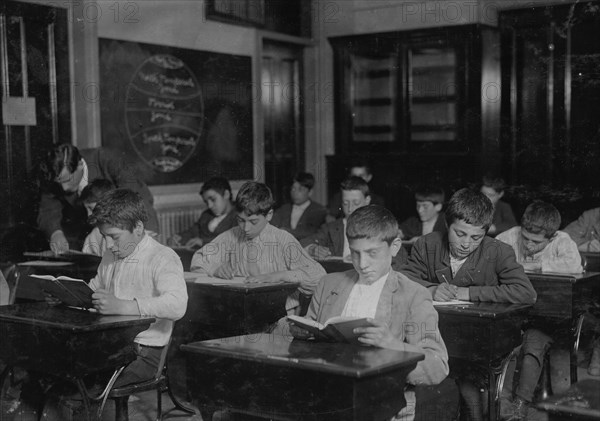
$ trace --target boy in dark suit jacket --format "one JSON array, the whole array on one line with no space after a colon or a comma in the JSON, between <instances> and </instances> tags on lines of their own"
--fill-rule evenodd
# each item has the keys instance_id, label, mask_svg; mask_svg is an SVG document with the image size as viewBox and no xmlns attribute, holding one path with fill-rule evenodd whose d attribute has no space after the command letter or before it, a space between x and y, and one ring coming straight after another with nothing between
<instances>
[{"instance_id":1,"label":"boy in dark suit jacket","mask_svg":"<svg viewBox=\"0 0 600 421\"><path fill-rule=\"evenodd\" d=\"M445 197L444 191L441 188L426 186L420 188L415 192L416 206L418 217L413 216L407 219L400 224L400 232L402 240L416 241L420 236L428 234L434 231L443 232L447 232L445 216L442 210L444 205Z\"/></svg>"},{"instance_id":2,"label":"boy in dark suit jacket","mask_svg":"<svg viewBox=\"0 0 600 421\"><path fill-rule=\"evenodd\" d=\"M495 177L491 175L485 175L482 180L481 192L487 196L493 204L494 210L492 223L488 231L488 235L495 236L517 225L516 219L510 205L500 199L504 196L504 192L506 187L505 181L501 178Z\"/></svg>"},{"instance_id":3,"label":"boy in dark suit jacket","mask_svg":"<svg viewBox=\"0 0 600 421\"><path fill-rule=\"evenodd\" d=\"M317 232L320 226L324 223L327 212L325 208L320 204L311 200L312 193L315 182L314 176L306 172L300 172L294 178L290 193L292 203L286 203L276 210L271 221L272 225L290 232L296 239L300 240Z\"/></svg>"},{"instance_id":4,"label":"boy in dark suit jacket","mask_svg":"<svg viewBox=\"0 0 600 421\"><path fill-rule=\"evenodd\" d=\"M400 271L415 281L428 288L434 300L441 301L459 300L533 304L536 299L536 293L523 268L516 260L515 254L511 247L485 235L492 222L494 208L491 202L483 193L462 188L451 197L446 212L448 227L448 233L433 232L418 239L413 246L407 265L403 266ZM457 380L465 404L472 420L480 420L484 418L480 389L466 376L460 376Z\"/></svg>"},{"instance_id":5,"label":"boy in dark suit jacket","mask_svg":"<svg viewBox=\"0 0 600 421\"><path fill-rule=\"evenodd\" d=\"M398 237L398 223L389 210L377 205L368 205L356 210L348 217L347 232L354 269L345 272L329 274L321 279L313 296L306 317L322 323L334 316L367 317L373 326L355 329L355 333L360 334L358 340L366 345L412 352L424 353L425 357L408 376L407 380L410 385L431 385L440 383L448 374L448 357L445 345L438 329L438 315L433 307L430 294L425 289L391 268L392 259L401 248L401 241ZM407 405L394 419L413 420L415 405L415 394L409 387L405 393ZM292 325L289 330L295 337L306 338L310 336L308 332ZM422 327L415 330L415 326Z\"/></svg>"}]
</instances>

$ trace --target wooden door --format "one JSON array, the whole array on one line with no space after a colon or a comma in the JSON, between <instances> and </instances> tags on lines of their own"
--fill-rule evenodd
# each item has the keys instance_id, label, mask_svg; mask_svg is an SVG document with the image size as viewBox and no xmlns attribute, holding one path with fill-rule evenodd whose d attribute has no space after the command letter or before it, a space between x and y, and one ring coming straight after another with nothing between
<instances>
[{"instance_id":1,"label":"wooden door","mask_svg":"<svg viewBox=\"0 0 600 421\"><path fill-rule=\"evenodd\" d=\"M304 168L304 146L303 121L301 108L302 76L302 51L301 47L269 41L265 41L263 45L262 66L262 99L264 124L265 182L272 190L278 206L289 200L289 188L294 174Z\"/></svg>"},{"instance_id":2,"label":"wooden door","mask_svg":"<svg viewBox=\"0 0 600 421\"><path fill-rule=\"evenodd\" d=\"M37 183L31 181L37 178L37 164L40 152L54 143L71 142L70 84L69 79L67 16L66 10L5 0L0 6L0 89L2 97L2 107L6 106L5 98L35 98L35 125L12 125L3 120L0 129L0 235L20 223L35 225L38 196Z\"/></svg>"}]
</instances>

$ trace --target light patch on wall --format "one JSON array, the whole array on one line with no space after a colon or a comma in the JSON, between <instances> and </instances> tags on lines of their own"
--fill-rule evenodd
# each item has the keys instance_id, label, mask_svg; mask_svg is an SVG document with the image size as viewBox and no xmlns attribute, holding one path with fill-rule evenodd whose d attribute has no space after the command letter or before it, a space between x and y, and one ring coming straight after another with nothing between
<instances>
[{"instance_id":1,"label":"light patch on wall","mask_svg":"<svg viewBox=\"0 0 600 421\"><path fill-rule=\"evenodd\" d=\"M5 97L2 101L2 119L4 125L27 126L33 126L37 125L36 116L36 102L34 97Z\"/></svg>"}]
</instances>

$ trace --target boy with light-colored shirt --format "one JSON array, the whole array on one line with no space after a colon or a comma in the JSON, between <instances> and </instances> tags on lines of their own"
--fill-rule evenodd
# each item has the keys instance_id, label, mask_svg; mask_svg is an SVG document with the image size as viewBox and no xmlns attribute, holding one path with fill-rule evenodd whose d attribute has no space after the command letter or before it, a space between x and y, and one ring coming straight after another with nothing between
<instances>
[{"instance_id":1,"label":"boy with light-colored shirt","mask_svg":"<svg viewBox=\"0 0 600 421\"><path fill-rule=\"evenodd\" d=\"M363 344L383 348L422 353L426 356L407 377L407 382L412 385L432 385L440 383L449 373L447 350L438 328L438 315L433 307L431 297L427 290L391 268L392 259L401 248L401 241L398 237L398 223L389 210L377 205L367 205L356 210L348 216L346 233L350 243L351 256L354 269L345 272L329 274L321 280L311 301L306 317L322 323L334 316L367 317L372 326L355 329L354 333L359 334L358 340ZM393 420L413 420L416 400L413 390L409 387L405 393L407 405ZM296 338L305 339L310 338L310 333L291 324L290 331Z\"/></svg>"},{"instance_id":2,"label":"boy with light-colored shirt","mask_svg":"<svg viewBox=\"0 0 600 421\"><path fill-rule=\"evenodd\" d=\"M591 252L600 252L600 208L595 208L584 212L579 218L568 225L564 230L576 243L580 251Z\"/></svg>"},{"instance_id":3,"label":"boy with light-colored shirt","mask_svg":"<svg viewBox=\"0 0 600 421\"><path fill-rule=\"evenodd\" d=\"M274 201L270 190L264 183L248 182L241 187L237 195L235 204L237 213L238 226L221 234L194 254L191 264L191 271L230 280L234 276L244 276L247 282L299 282L299 292L311 296L319 279L326 273L320 264L314 261L291 234L269 224L273 214L272 208ZM287 299L286 310L291 313L299 310L298 291Z\"/></svg>"}]
</instances>

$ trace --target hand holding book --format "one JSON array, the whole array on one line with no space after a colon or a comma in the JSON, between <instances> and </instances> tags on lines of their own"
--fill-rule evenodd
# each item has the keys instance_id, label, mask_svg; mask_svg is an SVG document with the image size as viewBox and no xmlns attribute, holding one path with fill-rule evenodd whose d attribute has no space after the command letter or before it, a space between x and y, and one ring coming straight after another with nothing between
<instances>
[{"instance_id":1,"label":"hand holding book","mask_svg":"<svg viewBox=\"0 0 600 421\"><path fill-rule=\"evenodd\" d=\"M290 315L287 318L291 325L304 330L309 334L296 330L292 330L292 334L300 339L307 339L311 337L317 340L336 342L360 343L359 338L360 334L358 328L373 327L373 320L365 318L355 318L338 316L330 318L323 324L310 319L298 316Z\"/></svg>"}]
</instances>

